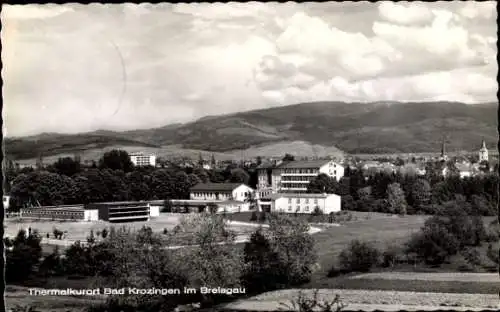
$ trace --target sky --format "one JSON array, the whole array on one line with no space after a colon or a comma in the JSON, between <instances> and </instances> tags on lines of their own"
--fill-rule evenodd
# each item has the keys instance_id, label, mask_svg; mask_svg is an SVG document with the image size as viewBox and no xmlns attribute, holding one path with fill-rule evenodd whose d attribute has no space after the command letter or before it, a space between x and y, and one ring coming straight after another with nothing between
<instances>
[{"instance_id":1,"label":"sky","mask_svg":"<svg viewBox=\"0 0 500 312\"><path fill-rule=\"evenodd\" d=\"M315 101L371 102L376 101L457 101L470 104L497 101L496 20L496 5L494 1L477 2L469 1L442 2L404 2L244 3L156 4L26 5L22 6L4 5L1 14L2 28L2 52L4 88L4 130L7 136L25 136L44 132L77 133L101 129L122 130L160 127L171 123L188 122L207 115L214 115Z\"/></svg>"}]
</instances>

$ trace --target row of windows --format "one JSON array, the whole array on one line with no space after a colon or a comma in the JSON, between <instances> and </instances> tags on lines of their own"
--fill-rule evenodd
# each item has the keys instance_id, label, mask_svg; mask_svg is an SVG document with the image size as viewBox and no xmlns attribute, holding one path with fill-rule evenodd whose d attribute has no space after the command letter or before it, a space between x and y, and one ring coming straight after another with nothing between
<instances>
[{"instance_id":1,"label":"row of windows","mask_svg":"<svg viewBox=\"0 0 500 312\"><path fill-rule=\"evenodd\" d=\"M285 169L281 172L289 174L315 174L319 172L319 170L317 169Z\"/></svg>"},{"instance_id":2,"label":"row of windows","mask_svg":"<svg viewBox=\"0 0 500 312\"><path fill-rule=\"evenodd\" d=\"M310 200L309 198L305 198L303 202L306 204L309 204ZM295 201L295 203L299 204L301 203L301 199L300 198L296 198ZM292 204L293 200L293 198L289 198L288 201L289 204ZM314 204L318 204L318 199L316 198L313 200Z\"/></svg>"},{"instance_id":3,"label":"row of windows","mask_svg":"<svg viewBox=\"0 0 500 312\"><path fill-rule=\"evenodd\" d=\"M305 212L309 212L310 211L310 207L309 206L305 206L304 209ZM290 204L288 207L288 212L293 212L293 208ZM299 212L300 212L300 210L301 206L296 206L296 210L294 211Z\"/></svg>"},{"instance_id":4,"label":"row of windows","mask_svg":"<svg viewBox=\"0 0 500 312\"><path fill-rule=\"evenodd\" d=\"M314 177L295 176L294 176L285 176L281 178L282 182L283 183L290 181L311 181Z\"/></svg>"}]
</instances>

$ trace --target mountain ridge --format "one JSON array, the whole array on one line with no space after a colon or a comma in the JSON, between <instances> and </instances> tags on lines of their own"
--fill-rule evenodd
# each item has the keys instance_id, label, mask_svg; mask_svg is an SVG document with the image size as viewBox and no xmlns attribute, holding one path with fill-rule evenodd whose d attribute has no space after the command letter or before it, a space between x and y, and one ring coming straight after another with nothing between
<instances>
[{"instance_id":1,"label":"mountain ridge","mask_svg":"<svg viewBox=\"0 0 500 312\"><path fill-rule=\"evenodd\" d=\"M454 102L414 102L390 103L386 102L368 103L351 103L322 101L281 106L214 116L206 116L192 122L172 124L157 128L121 131L101 130L77 134L60 134L48 133L27 137L6 138L5 145L6 153L16 159L37 157L33 153L49 155L76 150L114 145L156 147L181 144L183 148L215 152L225 152L285 142L303 141L318 146L333 146L348 153L387 153L426 152L439 149L443 135L450 137L449 149L469 150L475 148L484 138L491 147L499 139L496 132L497 118L497 103L476 104L472 105Z\"/></svg>"}]
</instances>

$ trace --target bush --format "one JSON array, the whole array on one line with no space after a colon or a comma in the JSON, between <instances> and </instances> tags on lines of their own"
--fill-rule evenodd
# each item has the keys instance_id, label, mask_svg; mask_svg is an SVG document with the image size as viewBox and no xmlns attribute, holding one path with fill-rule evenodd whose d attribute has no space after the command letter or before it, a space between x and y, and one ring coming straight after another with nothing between
<instances>
[{"instance_id":1,"label":"bush","mask_svg":"<svg viewBox=\"0 0 500 312\"><path fill-rule=\"evenodd\" d=\"M435 265L439 265L443 263L451 256L456 254L459 250L460 243L456 237L448 230L446 222L437 217L433 217L427 221L421 231L413 236L407 244L407 252L415 253L420 257L428 264Z\"/></svg>"},{"instance_id":2,"label":"bush","mask_svg":"<svg viewBox=\"0 0 500 312\"><path fill-rule=\"evenodd\" d=\"M108 231L105 227L105 229L103 229L101 233L101 236L104 240L108 235Z\"/></svg>"},{"instance_id":3,"label":"bush","mask_svg":"<svg viewBox=\"0 0 500 312\"><path fill-rule=\"evenodd\" d=\"M396 264L398 260L400 251L397 247L391 246L386 249L382 254L382 266L387 268L388 267L394 267Z\"/></svg>"},{"instance_id":4,"label":"bush","mask_svg":"<svg viewBox=\"0 0 500 312\"><path fill-rule=\"evenodd\" d=\"M480 255L477 249L473 248L466 248L462 253L462 255L467 262L469 264L474 265L476 266L481 265L481 260Z\"/></svg>"},{"instance_id":5,"label":"bush","mask_svg":"<svg viewBox=\"0 0 500 312\"><path fill-rule=\"evenodd\" d=\"M339 261L341 268L347 271L352 272L369 272L372 267L378 265L379 261L380 252L374 247L367 243L354 240L347 248L343 250L339 256Z\"/></svg>"},{"instance_id":6,"label":"bush","mask_svg":"<svg viewBox=\"0 0 500 312\"><path fill-rule=\"evenodd\" d=\"M488 246L487 253L487 257L492 261L498 265L499 263L499 250L496 250L494 249L492 244L490 243Z\"/></svg>"},{"instance_id":7,"label":"bush","mask_svg":"<svg viewBox=\"0 0 500 312\"><path fill-rule=\"evenodd\" d=\"M315 290L313 294L312 298L308 298L303 292L304 291L299 291L296 299L291 300L290 304L285 303L281 302L280 305L282 308L278 310L305 312L319 311L322 312L331 312L335 311L338 312L343 310L346 306L340 299L339 295L336 295L332 301L324 300L320 301L318 298L318 290Z\"/></svg>"},{"instance_id":8,"label":"bush","mask_svg":"<svg viewBox=\"0 0 500 312\"><path fill-rule=\"evenodd\" d=\"M315 207L312 213L313 216L319 216L323 215L323 212L319 206L315 206Z\"/></svg>"},{"instance_id":9,"label":"bush","mask_svg":"<svg viewBox=\"0 0 500 312\"><path fill-rule=\"evenodd\" d=\"M265 212L261 212L259 218L259 222L265 222L266 220L266 214Z\"/></svg>"},{"instance_id":10,"label":"bush","mask_svg":"<svg viewBox=\"0 0 500 312\"><path fill-rule=\"evenodd\" d=\"M256 212L254 211L253 211L250 218L250 221L257 221L258 217Z\"/></svg>"},{"instance_id":11,"label":"bush","mask_svg":"<svg viewBox=\"0 0 500 312\"><path fill-rule=\"evenodd\" d=\"M328 217L328 222L330 223L334 223L336 220L335 214L332 212L331 212Z\"/></svg>"}]
</instances>

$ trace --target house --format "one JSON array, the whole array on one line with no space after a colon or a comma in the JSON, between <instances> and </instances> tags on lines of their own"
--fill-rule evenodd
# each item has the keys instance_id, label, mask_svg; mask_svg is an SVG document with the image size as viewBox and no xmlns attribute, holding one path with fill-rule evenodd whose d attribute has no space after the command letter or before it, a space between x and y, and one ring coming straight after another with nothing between
<instances>
[{"instance_id":1,"label":"house","mask_svg":"<svg viewBox=\"0 0 500 312\"><path fill-rule=\"evenodd\" d=\"M195 200L214 200L218 201L229 200L233 200L243 202L247 200L249 196L249 193L254 193L255 191L248 186L242 183L200 183L190 188L190 199Z\"/></svg>"},{"instance_id":2,"label":"house","mask_svg":"<svg viewBox=\"0 0 500 312\"><path fill-rule=\"evenodd\" d=\"M271 187L274 192L283 193L283 192L306 193L308 185L315 177L322 173L334 178L338 181L344 176L344 167L336 162L331 160L308 160L304 161L297 161L285 162L272 169L271 178Z\"/></svg>"},{"instance_id":3,"label":"house","mask_svg":"<svg viewBox=\"0 0 500 312\"><path fill-rule=\"evenodd\" d=\"M325 215L333 212L337 212L341 210L341 196L334 194L325 194L327 193L320 194L298 193L275 193L277 194L272 194L265 198L259 199L259 208L261 211L272 212L299 213L312 214L318 207Z\"/></svg>"},{"instance_id":4,"label":"house","mask_svg":"<svg viewBox=\"0 0 500 312\"><path fill-rule=\"evenodd\" d=\"M130 158L134 166L151 166L156 167L156 156L154 155L146 155L142 153L130 153Z\"/></svg>"}]
</instances>

